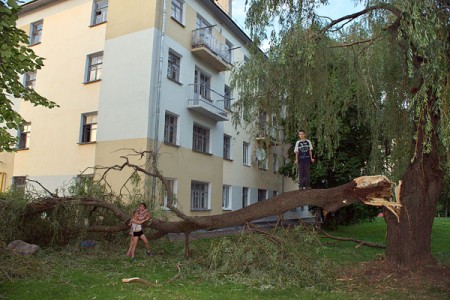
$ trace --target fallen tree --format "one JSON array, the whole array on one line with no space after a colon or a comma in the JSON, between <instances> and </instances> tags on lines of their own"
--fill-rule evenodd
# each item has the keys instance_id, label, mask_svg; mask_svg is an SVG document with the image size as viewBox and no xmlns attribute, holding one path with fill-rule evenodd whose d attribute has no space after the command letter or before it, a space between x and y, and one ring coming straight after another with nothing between
<instances>
[{"instance_id":1,"label":"fallen tree","mask_svg":"<svg viewBox=\"0 0 450 300\"><path fill-rule=\"evenodd\" d=\"M168 221L153 219L150 224L145 225L157 231L150 238L158 238L170 233L189 233L200 229L212 230L242 225L266 217L282 214L292 209L307 205L314 205L322 208L325 213L333 212L345 206L360 202L369 205L382 206L386 208L398 219L398 214L401 203L393 201L392 192L393 184L384 176L365 176L356 178L348 183L334 188L322 189L298 190L284 193L273 198L250 205L238 210L219 215L190 217L174 206L172 193L164 177L158 170L151 172L138 165L131 163L127 157L121 156L126 161L121 165L116 165L106 169L104 174L112 170L121 171L126 168L131 168L135 172L158 178L164 186L168 197L168 208L180 219L175 221ZM31 202L27 209L27 216L41 213L50 210L64 202L78 202L81 206L86 206L103 208L113 213L118 219L118 224L111 226L89 225L86 231L97 232L116 232L128 230L129 213L123 211L113 203L90 197L60 197L50 192L50 196ZM101 180L105 179L104 175Z\"/></svg>"}]
</instances>

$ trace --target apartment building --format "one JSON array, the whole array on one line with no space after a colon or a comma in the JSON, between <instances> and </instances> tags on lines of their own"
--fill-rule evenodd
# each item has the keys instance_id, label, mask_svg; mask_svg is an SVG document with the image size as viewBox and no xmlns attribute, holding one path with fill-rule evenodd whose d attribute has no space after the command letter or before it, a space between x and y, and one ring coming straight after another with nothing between
<instances>
[{"instance_id":1,"label":"apartment building","mask_svg":"<svg viewBox=\"0 0 450 300\"><path fill-rule=\"evenodd\" d=\"M197 0L35 0L24 5L17 25L30 35L30 47L45 60L45 68L36 72L23 75L23 84L58 104L60 108L50 109L34 107L16 98L16 107L27 122L23 131L18 133L20 140L17 153L0 153L0 170L3 190L10 185L34 185L28 179L38 181L49 190L64 194L72 183L81 177L99 177L106 167L124 163L123 156L142 151L152 151L157 154L157 167L169 181L177 200L177 207L189 215L211 215L241 208L297 187L293 181L276 173L284 159L281 147L273 146L262 148L258 141L259 136L233 125L230 120L233 101L239 98L237 91L232 91L228 85L231 69L248 59L247 46L252 42L231 17L231 1ZM108 172L108 184L117 192L121 191L132 170ZM144 192L154 197L161 206L165 205L159 186L149 177L144 177L140 185ZM141 165L148 156L128 156L131 162ZM309 216L306 210L298 209L290 214Z\"/></svg>"}]
</instances>

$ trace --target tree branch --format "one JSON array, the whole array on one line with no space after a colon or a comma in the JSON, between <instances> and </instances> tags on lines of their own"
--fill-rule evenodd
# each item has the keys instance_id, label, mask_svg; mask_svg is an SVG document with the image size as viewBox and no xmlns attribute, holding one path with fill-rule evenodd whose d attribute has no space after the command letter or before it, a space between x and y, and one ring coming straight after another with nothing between
<instances>
[{"instance_id":1,"label":"tree branch","mask_svg":"<svg viewBox=\"0 0 450 300\"><path fill-rule=\"evenodd\" d=\"M35 183L37 184L51 196L51 197L56 198L58 197L58 195L51 192L46 188L39 182L35 180L29 179L27 177L26 181Z\"/></svg>"},{"instance_id":2,"label":"tree branch","mask_svg":"<svg viewBox=\"0 0 450 300\"><path fill-rule=\"evenodd\" d=\"M333 236L327 233L321 229L316 227L315 228L315 229L322 233L326 238L328 238L341 241L349 241L353 242L358 243L358 246L363 245L375 248L385 249L387 247L383 244L380 244L371 242L358 240L356 239L343 237L339 237Z\"/></svg>"},{"instance_id":3,"label":"tree branch","mask_svg":"<svg viewBox=\"0 0 450 300\"><path fill-rule=\"evenodd\" d=\"M352 20L353 20L363 15L372 11L379 10L387 10L394 14L397 18L398 19L400 19L401 15L401 11L399 9L392 5L387 3L383 3L383 4L376 5L369 7L365 8L365 9L355 13L348 15L342 17L338 19L332 21L323 28L323 29L319 32L324 33L336 25L343 21Z\"/></svg>"},{"instance_id":4,"label":"tree branch","mask_svg":"<svg viewBox=\"0 0 450 300\"><path fill-rule=\"evenodd\" d=\"M348 47L360 44L366 43L370 43L374 41L374 39L364 39L366 40L361 40L349 43L342 43L331 46L328 48L339 48Z\"/></svg>"}]
</instances>

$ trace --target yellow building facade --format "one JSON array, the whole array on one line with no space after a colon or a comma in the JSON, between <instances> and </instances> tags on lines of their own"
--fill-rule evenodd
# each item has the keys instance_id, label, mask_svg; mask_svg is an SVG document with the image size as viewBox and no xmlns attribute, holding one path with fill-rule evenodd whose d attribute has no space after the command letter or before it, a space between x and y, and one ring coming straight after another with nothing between
<instances>
[{"instance_id":1,"label":"yellow building facade","mask_svg":"<svg viewBox=\"0 0 450 300\"><path fill-rule=\"evenodd\" d=\"M248 55L246 47L252 42L230 16L232 2L207 0L36 0L24 5L17 25L30 35L30 47L40 56L45 58L44 67L33 74L24 74L24 84L32 87L43 96L57 103L59 107L51 110L32 106L19 99L15 100L16 108L27 122L24 132L18 133L20 140L17 153L0 153L0 173L4 190L11 185L23 185L28 178L37 181L51 191L66 195L70 186L81 176L100 178L105 168L124 163L123 156L142 151L156 154L158 168L169 182L177 200L177 207L189 215L213 215L240 208L296 188L295 182L276 173L284 159L282 151L273 147L262 150L252 134L231 124L232 103L239 98L238 92L230 90L228 84L231 68L244 62ZM156 199L158 205L164 206L164 198L152 179L144 176L140 186L149 198ZM108 183L115 192L119 191L133 171L108 172ZM152 171L152 167L143 165L147 156L129 156L130 161ZM298 210L299 216L307 212Z\"/></svg>"}]
</instances>

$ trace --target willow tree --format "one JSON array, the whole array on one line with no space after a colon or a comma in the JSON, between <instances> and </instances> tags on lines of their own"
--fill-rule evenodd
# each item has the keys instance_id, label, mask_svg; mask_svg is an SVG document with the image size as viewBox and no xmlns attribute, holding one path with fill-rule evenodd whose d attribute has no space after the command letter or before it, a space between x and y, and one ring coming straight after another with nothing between
<instances>
[{"instance_id":1,"label":"willow tree","mask_svg":"<svg viewBox=\"0 0 450 300\"><path fill-rule=\"evenodd\" d=\"M239 90L240 99L234 104L238 114L234 122L251 122L261 110L283 119L285 134L291 135L301 128L311 132L319 142L315 149L333 151L340 143L339 127L347 110L351 107L358 108L358 121L370 128L371 154L370 166L373 173L383 173L400 182L397 197L402 206L397 216L386 209L387 235L386 260L392 265L410 268L435 262L430 251L432 225L443 182L443 175L449 167L444 155L449 150L450 136L448 87L449 53L449 11L448 0L420 0L364 1L365 8L358 12L333 20L316 14L317 6L329 1L297 0L249 0L246 23L256 44L260 41L269 40L269 49L264 53L255 48L251 60L233 73L233 86ZM267 28L275 24L271 32Z\"/></svg>"}]
</instances>

